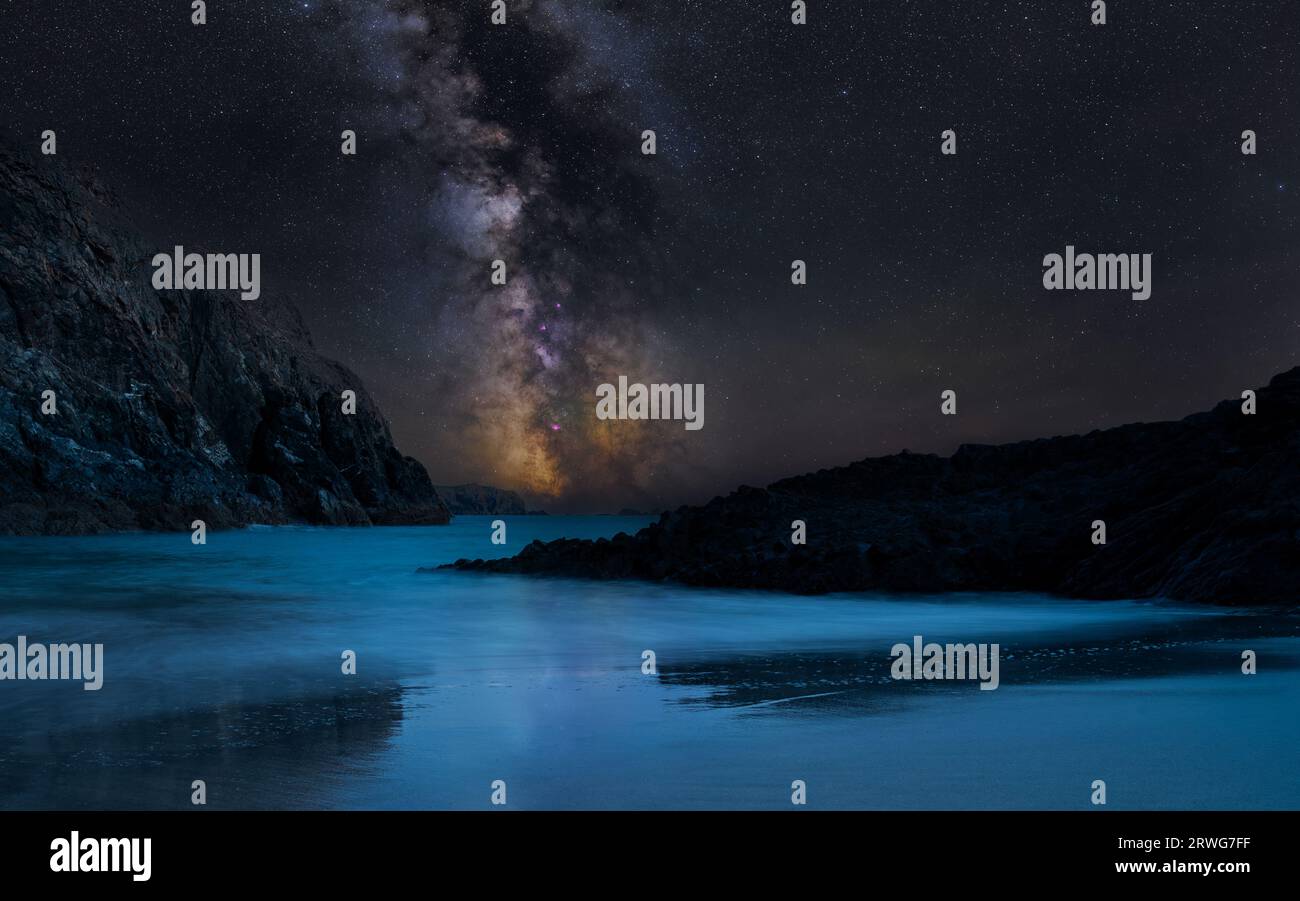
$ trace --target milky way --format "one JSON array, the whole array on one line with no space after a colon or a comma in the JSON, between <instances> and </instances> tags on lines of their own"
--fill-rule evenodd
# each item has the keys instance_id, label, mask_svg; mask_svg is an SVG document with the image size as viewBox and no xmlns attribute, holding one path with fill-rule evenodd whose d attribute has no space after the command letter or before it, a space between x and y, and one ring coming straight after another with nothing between
<instances>
[{"instance_id":1,"label":"milky way","mask_svg":"<svg viewBox=\"0 0 1300 901\"><path fill-rule=\"evenodd\" d=\"M593 64L582 41L598 23L557 2L514 7L508 29L488 27L482 10L471 5L398 1L344 6L344 39L373 57L369 66L394 128L413 144L425 177L410 187L422 198L431 240L429 265L441 274L434 301L440 340L453 351L452 375L439 383L444 409L461 425L456 452L488 463L489 478L541 498L631 497L650 484L683 439L668 428L638 423L600 423L591 414L596 385L623 373L652 378L671 363L673 342L653 327L654 285L642 275L655 255L654 237L644 223L653 218L656 197L636 168L639 131L612 112L610 74ZM492 63L500 55L537 61L511 70L528 84L493 84ZM507 284L493 285L488 276L496 259L505 263Z\"/></svg>"}]
</instances>

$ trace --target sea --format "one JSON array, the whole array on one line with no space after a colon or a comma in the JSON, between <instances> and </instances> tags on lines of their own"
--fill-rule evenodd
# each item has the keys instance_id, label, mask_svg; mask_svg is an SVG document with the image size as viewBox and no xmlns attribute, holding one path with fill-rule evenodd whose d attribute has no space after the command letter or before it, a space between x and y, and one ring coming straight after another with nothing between
<instances>
[{"instance_id":1,"label":"sea","mask_svg":"<svg viewBox=\"0 0 1300 901\"><path fill-rule=\"evenodd\" d=\"M491 543L493 517L463 516L444 527L262 527L212 532L197 546L189 533L0 538L0 642L102 644L99 690L76 680L0 679L0 809L194 809L200 795L207 809L792 809L795 797L819 809L1095 809L1099 782L1111 809L1300 809L1300 619L1294 611L1247 611L1155 601L1084 601L1022 593L797 595L626 581L612 582L460 572L436 567L457 559L514 554L533 539L608 537L645 526L649 517L506 516L506 544ZM997 644L1000 673L995 691L969 679L894 679L892 648L923 642Z\"/></svg>"}]
</instances>

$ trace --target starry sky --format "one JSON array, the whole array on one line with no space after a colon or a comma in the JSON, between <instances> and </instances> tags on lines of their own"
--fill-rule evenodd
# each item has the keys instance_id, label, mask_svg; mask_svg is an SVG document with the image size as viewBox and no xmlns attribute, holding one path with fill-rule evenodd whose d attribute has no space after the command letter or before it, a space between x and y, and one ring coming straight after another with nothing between
<instances>
[{"instance_id":1,"label":"starry sky","mask_svg":"<svg viewBox=\"0 0 1300 901\"><path fill-rule=\"evenodd\" d=\"M389 418L399 449L424 461L436 483L478 481L516 490L552 513L655 509L903 448L928 452L1186 416L1299 363L1300 5L1288 0L1112 0L1106 26L1092 26L1089 0L810 0L807 26L793 26L785 0L509 0L507 25L491 26L488 0L208 0L208 25L192 26L188 0L8 0L0 8L0 139L36 150L42 129L57 130L61 164L95 168L129 206L143 234L160 244L262 254L262 294L289 295L305 315L320 350L355 369ZM680 422L597 422L594 389L623 373L633 381L703 383L705 428L686 432ZM1086 251L1153 254L1153 293L1044 291L1041 259L1070 245ZM491 286L489 264L507 260L509 285ZM939 414L944 389L958 392L958 416ZM341 130L358 132L357 156L340 154ZM1242 130L1258 132L1258 155L1240 153ZM655 129L659 153L642 156L640 133ZM808 284L790 284L794 259L808 262ZM943 130L957 132L958 154L940 155Z\"/></svg>"}]
</instances>

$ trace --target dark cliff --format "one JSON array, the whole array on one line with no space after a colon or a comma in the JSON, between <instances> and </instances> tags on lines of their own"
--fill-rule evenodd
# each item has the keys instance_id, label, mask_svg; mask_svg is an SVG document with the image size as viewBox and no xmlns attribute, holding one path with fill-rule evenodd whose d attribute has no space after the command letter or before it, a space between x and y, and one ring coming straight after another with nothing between
<instances>
[{"instance_id":1,"label":"dark cliff","mask_svg":"<svg viewBox=\"0 0 1300 901\"><path fill-rule=\"evenodd\" d=\"M613 540L534 542L513 558L452 564L470 570L677 581L697 585L767 588L806 593L878 589L899 591L1034 590L1088 598L1162 597L1235 605L1300 603L1300 372L1298 367L1274 378L1258 395L1258 413L1245 416L1237 399L1176 422L1128 425L1103 431L996 446L963 445L951 458L903 453L776 482L765 489L745 487L700 507L682 507L632 536L618 535ZM798 518L807 524L807 545L791 545L791 523ZM1091 543L1093 520L1107 523L1107 544Z\"/></svg>"},{"instance_id":2,"label":"dark cliff","mask_svg":"<svg viewBox=\"0 0 1300 901\"><path fill-rule=\"evenodd\" d=\"M526 515L526 504L517 492L471 483L452 486L436 486L436 490L453 515Z\"/></svg>"},{"instance_id":3,"label":"dark cliff","mask_svg":"<svg viewBox=\"0 0 1300 901\"><path fill-rule=\"evenodd\" d=\"M449 517L422 465L394 449L387 424L354 373L316 352L296 309L281 299L244 300L227 291L155 291L150 285L152 255L170 248L143 245L105 190L92 179L66 173L54 162L37 162L0 148L0 534L65 534L127 529L186 529L197 518L214 528L252 523L385 524L446 522ZM340 396L346 388L357 392L356 413L344 415ZM41 410L44 391L54 391L57 414Z\"/></svg>"}]
</instances>

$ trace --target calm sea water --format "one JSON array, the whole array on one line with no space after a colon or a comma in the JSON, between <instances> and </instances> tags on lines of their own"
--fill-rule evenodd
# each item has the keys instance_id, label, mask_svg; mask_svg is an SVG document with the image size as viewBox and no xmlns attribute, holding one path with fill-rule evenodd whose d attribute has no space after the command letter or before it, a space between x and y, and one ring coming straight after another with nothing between
<instances>
[{"instance_id":1,"label":"calm sea water","mask_svg":"<svg viewBox=\"0 0 1300 901\"><path fill-rule=\"evenodd\" d=\"M798 597L780 594L419 571L457 558L512 553L532 538L593 537L635 530L645 519L606 517L507 517L509 545L492 546L488 517L461 517L448 527L352 529L260 528L214 534L199 548L184 534L0 540L0 642L101 642L105 645L104 688L88 693L77 683L0 681L0 806L7 808L189 808L192 780L206 780L209 808L489 808L492 781L505 780L509 808L790 808L791 781L806 781L810 808L1088 808L1091 781L1105 779L1110 808L1300 808L1296 768L1300 738L1300 629L1295 618L1127 602L1083 603L1025 595ZM1002 687L980 692L974 683L896 682L889 678L889 648L919 633L928 641L999 642ZM1259 675L1240 674L1240 653L1248 647L1259 654ZM356 651L357 674L341 674L342 651ZM646 649L657 655L658 675L640 671Z\"/></svg>"}]
</instances>

